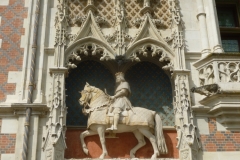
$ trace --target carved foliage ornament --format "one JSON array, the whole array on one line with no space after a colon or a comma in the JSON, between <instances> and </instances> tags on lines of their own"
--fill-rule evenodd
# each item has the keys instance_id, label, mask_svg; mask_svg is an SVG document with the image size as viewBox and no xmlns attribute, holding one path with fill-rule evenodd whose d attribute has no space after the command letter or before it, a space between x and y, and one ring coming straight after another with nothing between
<instances>
[{"instance_id":1,"label":"carved foliage ornament","mask_svg":"<svg viewBox=\"0 0 240 160\"><path fill-rule=\"evenodd\" d=\"M172 71L174 67L170 57L168 55L167 51L163 48L159 47L155 45L149 44L145 45L142 45L144 46L138 48L134 51L133 52L130 56L129 59L133 61L139 62L140 61L140 57L139 59L138 55L142 55L142 56L146 57L150 54L153 57L158 56L156 55L160 56L160 57L159 61L162 62L168 62L168 64L162 67L164 70L168 70Z\"/></svg>"},{"instance_id":2,"label":"carved foliage ornament","mask_svg":"<svg viewBox=\"0 0 240 160\"><path fill-rule=\"evenodd\" d=\"M176 77L175 84L175 99L174 103L175 109L175 114L181 114L179 115L183 116L183 111L187 111L189 109L190 105L189 97L188 92L188 90L186 86L187 82L186 83L187 77L186 75L179 75Z\"/></svg>"},{"instance_id":3,"label":"carved foliage ornament","mask_svg":"<svg viewBox=\"0 0 240 160\"><path fill-rule=\"evenodd\" d=\"M56 32L55 41L55 45L66 45L67 31L68 22L69 18L68 20L67 9L66 11L67 5L66 0L58 0L57 10L55 18L55 24Z\"/></svg>"},{"instance_id":4,"label":"carved foliage ornament","mask_svg":"<svg viewBox=\"0 0 240 160\"><path fill-rule=\"evenodd\" d=\"M73 53L68 56L68 61L66 65L68 69L69 68L74 68L78 67L74 64L76 60L77 61L81 61L81 57L79 56L83 55L87 56L92 55L92 56L101 55L100 60L102 61L106 60L110 60L111 58L107 50L104 48L94 43L87 43L80 46L75 47L72 52Z\"/></svg>"}]
</instances>

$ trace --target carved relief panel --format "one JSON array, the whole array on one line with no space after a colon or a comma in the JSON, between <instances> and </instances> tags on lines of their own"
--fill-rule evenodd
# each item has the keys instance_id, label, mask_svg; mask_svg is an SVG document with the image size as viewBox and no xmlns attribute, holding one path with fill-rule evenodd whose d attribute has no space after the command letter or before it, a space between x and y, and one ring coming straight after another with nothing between
<instances>
[{"instance_id":1,"label":"carved relief panel","mask_svg":"<svg viewBox=\"0 0 240 160\"><path fill-rule=\"evenodd\" d=\"M215 78L213 66L213 64L209 64L203 68L199 70L199 74L200 84L201 86L205 85L212 84L215 82L214 78Z\"/></svg>"},{"instance_id":2,"label":"carved relief panel","mask_svg":"<svg viewBox=\"0 0 240 160\"><path fill-rule=\"evenodd\" d=\"M218 69L220 82L240 82L240 62L218 62Z\"/></svg>"}]
</instances>

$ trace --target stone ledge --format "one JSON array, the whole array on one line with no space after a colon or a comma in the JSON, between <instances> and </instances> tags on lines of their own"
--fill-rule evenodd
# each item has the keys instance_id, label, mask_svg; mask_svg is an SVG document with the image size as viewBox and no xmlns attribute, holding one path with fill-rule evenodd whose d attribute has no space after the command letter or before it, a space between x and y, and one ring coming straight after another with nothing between
<instances>
[{"instance_id":1,"label":"stone ledge","mask_svg":"<svg viewBox=\"0 0 240 160\"><path fill-rule=\"evenodd\" d=\"M150 159L146 159L132 158L133 159L127 158L121 158L123 159L119 158L106 159L92 158L85 158L81 159L64 159L67 160L152 160ZM180 159L166 158L159 158L157 159L155 160L178 160Z\"/></svg>"}]
</instances>

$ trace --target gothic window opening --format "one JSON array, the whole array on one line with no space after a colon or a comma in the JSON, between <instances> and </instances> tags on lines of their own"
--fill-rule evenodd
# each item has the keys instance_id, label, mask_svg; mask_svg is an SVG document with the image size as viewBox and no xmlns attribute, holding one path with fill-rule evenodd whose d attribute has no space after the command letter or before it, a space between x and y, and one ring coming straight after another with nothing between
<instances>
[{"instance_id":1,"label":"gothic window opening","mask_svg":"<svg viewBox=\"0 0 240 160\"><path fill-rule=\"evenodd\" d=\"M130 102L131 101L133 106L137 106L147 108L151 110L157 111L161 116L163 123L164 126L174 126L174 118L172 100L172 89L170 79L160 67L152 63L148 62L140 62L133 66L129 69L126 72L125 78L129 83L131 88L132 94L130 98Z\"/></svg>"},{"instance_id":2,"label":"gothic window opening","mask_svg":"<svg viewBox=\"0 0 240 160\"><path fill-rule=\"evenodd\" d=\"M87 116L83 115L82 111L82 107L79 103L78 101L81 95L80 95L79 91L83 90L84 87L87 81L90 85L91 85L101 89L102 90L107 90L108 94L113 95L114 87L112 86L115 86L115 81L114 77L106 67L100 63L96 61L86 61L79 63L76 69L71 70L71 71L66 79L66 106L68 107L67 120L67 126L75 126L82 127L87 125Z\"/></svg>"}]
</instances>

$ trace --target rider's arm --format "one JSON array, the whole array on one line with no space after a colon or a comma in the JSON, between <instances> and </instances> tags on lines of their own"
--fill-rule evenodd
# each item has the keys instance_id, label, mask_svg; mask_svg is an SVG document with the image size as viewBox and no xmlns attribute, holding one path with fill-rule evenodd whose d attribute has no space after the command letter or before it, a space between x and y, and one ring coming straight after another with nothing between
<instances>
[{"instance_id":1,"label":"rider's arm","mask_svg":"<svg viewBox=\"0 0 240 160\"><path fill-rule=\"evenodd\" d=\"M123 88L124 89L122 89L116 93L117 94L112 97L116 98L124 96L128 96L128 92L129 94L128 90Z\"/></svg>"}]
</instances>

